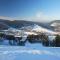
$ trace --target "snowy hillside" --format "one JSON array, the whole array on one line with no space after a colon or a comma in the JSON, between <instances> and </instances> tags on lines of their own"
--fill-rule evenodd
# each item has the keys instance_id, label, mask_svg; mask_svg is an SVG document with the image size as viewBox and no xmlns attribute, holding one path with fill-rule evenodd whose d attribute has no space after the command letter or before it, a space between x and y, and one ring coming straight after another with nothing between
<instances>
[{"instance_id":1,"label":"snowy hillside","mask_svg":"<svg viewBox=\"0 0 60 60\"><path fill-rule=\"evenodd\" d=\"M53 48L53 47L44 47L42 44L42 43L36 43L36 44L32 44L27 41L25 46L17 46L15 45L15 46L11 46L9 45L7 40L3 42L2 44L0 45L0 60L60 60L60 48L57 48L55 47ZM43 32L43 33L48 33L48 34L55 34L55 32L51 31L51 30L44 28L40 26L35 24L34 26L29 26L32 27L31 29L28 29L29 27L26 27L26 30L25 27L23 28L26 31L24 33L28 35L28 34L35 34L33 33L35 30L36 32ZM10 29L9 31L14 31L15 32L20 30L12 29L12 30ZM29 30L31 30L29 31ZM5 46L5 45L7 45ZM31 31L31 32L30 31ZM51 37L50 38L51 38ZM25 39L25 38L24 38ZM12 58L13 57L13 58ZM44 58L43 58L44 57Z\"/></svg>"},{"instance_id":2,"label":"snowy hillside","mask_svg":"<svg viewBox=\"0 0 60 60\"><path fill-rule=\"evenodd\" d=\"M53 31L46 28L44 28L38 25L34 25L33 29L31 30L33 31L40 32L53 35L56 34L57 34L57 33Z\"/></svg>"},{"instance_id":3,"label":"snowy hillside","mask_svg":"<svg viewBox=\"0 0 60 60\"><path fill-rule=\"evenodd\" d=\"M0 60L60 60L60 48L55 48L51 47L53 48L45 47L44 47L40 44L30 44L27 42L26 46L20 47L22 46L11 46L13 47L9 46L0 46Z\"/></svg>"}]
</instances>

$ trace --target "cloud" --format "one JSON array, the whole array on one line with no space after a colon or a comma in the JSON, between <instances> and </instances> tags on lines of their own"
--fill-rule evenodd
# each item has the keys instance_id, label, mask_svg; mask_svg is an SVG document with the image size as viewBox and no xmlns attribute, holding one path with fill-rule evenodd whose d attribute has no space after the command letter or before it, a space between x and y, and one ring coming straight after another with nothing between
<instances>
[{"instance_id":1,"label":"cloud","mask_svg":"<svg viewBox=\"0 0 60 60\"><path fill-rule=\"evenodd\" d=\"M40 12L35 12L37 13L33 14L33 16L25 17L20 18L22 17L17 17L15 18L19 20L23 20L34 21L41 22L46 21L50 19L50 17L42 12L38 11Z\"/></svg>"},{"instance_id":2,"label":"cloud","mask_svg":"<svg viewBox=\"0 0 60 60\"><path fill-rule=\"evenodd\" d=\"M37 12L34 18L37 20L48 20L48 16L46 15L42 12Z\"/></svg>"},{"instance_id":3,"label":"cloud","mask_svg":"<svg viewBox=\"0 0 60 60\"><path fill-rule=\"evenodd\" d=\"M52 20L52 17L42 12L38 12L35 14L36 15L32 17L32 21L33 20L40 22L38 21L43 22L43 21L46 22L49 20Z\"/></svg>"},{"instance_id":4,"label":"cloud","mask_svg":"<svg viewBox=\"0 0 60 60\"><path fill-rule=\"evenodd\" d=\"M21 19L25 20L34 21L41 22L45 21L45 22L51 19L51 17L47 15L42 12L36 12L35 15L34 15L30 17L25 17Z\"/></svg>"},{"instance_id":5,"label":"cloud","mask_svg":"<svg viewBox=\"0 0 60 60\"><path fill-rule=\"evenodd\" d=\"M39 22L46 22L54 20L59 20L60 18L58 15L53 14L49 15L51 14L47 14L43 12L38 11L40 12L36 12L35 15L27 19L30 20L31 20Z\"/></svg>"}]
</instances>

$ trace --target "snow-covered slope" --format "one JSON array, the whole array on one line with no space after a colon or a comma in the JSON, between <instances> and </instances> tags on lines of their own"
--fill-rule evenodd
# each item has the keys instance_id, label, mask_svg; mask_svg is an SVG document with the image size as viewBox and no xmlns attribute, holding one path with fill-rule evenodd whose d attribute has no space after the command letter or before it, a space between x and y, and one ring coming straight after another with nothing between
<instances>
[{"instance_id":1,"label":"snow-covered slope","mask_svg":"<svg viewBox=\"0 0 60 60\"><path fill-rule=\"evenodd\" d=\"M56 21L52 21L50 24L50 26L54 27L59 26L60 26L60 20L54 20Z\"/></svg>"},{"instance_id":2,"label":"snow-covered slope","mask_svg":"<svg viewBox=\"0 0 60 60\"><path fill-rule=\"evenodd\" d=\"M44 28L38 25L34 25L33 29L31 30L33 31L40 32L48 34L54 34L52 35L56 34L57 34L57 33L53 31L46 28Z\"/></svg>"},{"instance_id":3,"label":"snow-covered slope","mask_svg":"<svg viewBox=\"0 0 60 60\"><path fill-rule=\"evenodd\" d=\"M44 34L53 35L58 34L58 33L48 29L43 27L36 24L34 24L34 25L22 27L21 29L23 29L26 33L27 34L31 34L37 32L46 33Z\"/></svg>"},{"instance_id":4,"label":"snow-covered slope","mask_svg":"<svg viewBox=\"0 0 60 60\"><path fill-rule=\"evenodd\" d=\"M55 21L50 24L50 25L53 29L55 31L59 33L60 35L60 19L59 21Z\"/></svg>"},{"instance_id":5,"label":"snow-covered slope","mask_svg":"<svg viewBox=\"0 0 60 60\"><path fill-rule=\"evenodd\" d=\"M39 32L44 33L48 35L53 35L58 34L58 33L48 29L35 24L32 26L27 26L23 27L20 29L13 29L15 28L10 29L12 28L8 29L8 32L12 33L11 32L15 34L15 33L18 34L16 33L20 33L23 32L21 33L27 35L31 34L29 35L35 34L36 36L36 32L37 32L41 33ZM7 33L7 32L6 31L6 33Z\"/></svg>"},{"instance_id":6,"label":"snow-covered slope","mask_svg":"<svg viewBox=\"0 0 60 60\"><path fill-rule=\"evenodd\" d=\"M60 60L60 48L54 48L44 47L40 44L30 44L28 42L26 46L0 46L0 60Z\"/></svg>"},{"instance_id":7,"label":"snow-covered slope","mask_svg":"<svg viewBox=\"0 0 60 60\"><path fill-rule=\"evenodd\" d=\"M57 23L55 22L53 23L49 26L56 27L58 26L59 28L60 24L60 23Z\"/></svg>"}]
</instances>

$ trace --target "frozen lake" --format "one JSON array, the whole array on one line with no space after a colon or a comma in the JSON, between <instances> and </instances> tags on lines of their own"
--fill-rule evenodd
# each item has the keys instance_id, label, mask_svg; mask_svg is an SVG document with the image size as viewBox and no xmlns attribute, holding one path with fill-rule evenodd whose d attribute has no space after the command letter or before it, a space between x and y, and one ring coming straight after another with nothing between
<instances>
[{"instance_id":1,"label":"frozen lake","mask_svg":"<svg viewBox=\"0 0 60 60\"><path fill-rule=\"evenodd\" d=\"M42 44L39 43L31 44L27 42L26 41L26 45L24 46L12 46L6 45L8 46L4 45L0 45L0 60L60 60L60 48L56 47L58 48L54 47L55 48L51 47L43 47Z\"/></svg>"}]
</instances>

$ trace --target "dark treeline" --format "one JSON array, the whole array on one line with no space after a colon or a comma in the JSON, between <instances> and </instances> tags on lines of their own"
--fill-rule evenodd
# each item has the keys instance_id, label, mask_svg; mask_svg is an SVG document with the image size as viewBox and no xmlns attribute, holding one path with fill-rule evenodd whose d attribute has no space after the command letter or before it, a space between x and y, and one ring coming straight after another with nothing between
<instances>
[{"instance_id":1,"label":"dark treeline","mask_svg":"<svg viewBox=\"0 0 60 60\"><path fill-rule=\"evenodd\" d=\"M16 37L16 38L12 35L6 35L2 33L0 33L0 43L2 40L2 42L7 39L8 40L10 45L16 45L14 44L21 45L25 45L26 41L28 41L30 43L42 43L43 46L46 46L51 47L49 46L54 47L60 47L60 35L56 35L55 39L51 41L50 42L48 36L43 33L42 33L38 35L29 35L25 41L21 41L22 37Z\"/></svg>"}]
</instances>

